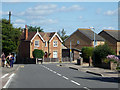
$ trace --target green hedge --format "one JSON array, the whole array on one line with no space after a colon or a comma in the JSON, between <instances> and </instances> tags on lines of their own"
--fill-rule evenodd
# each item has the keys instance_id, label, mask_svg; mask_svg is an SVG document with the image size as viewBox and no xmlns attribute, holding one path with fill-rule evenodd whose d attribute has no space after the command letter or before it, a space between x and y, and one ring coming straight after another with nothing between
<instances>
[{"instance_id":1,"label":"green hedge","mask_svg":"<svg viewBox=\"0 0 120 90\"><path fill-rule=\"evenodd\" d=\"M33 57L36 58L43 58L44 54L43 50L41 50L35 49L33 52Z\"/></svg>"},{"instance_id":2,"label":"green hedge","mask_svg":"<svg viewBox=\"0 0 120 90\"><path fill-rule=\"evenodd\" d=\"M106 44L105 44L103 45L96 46L93 52L93 57L92 55L93 63L94 65L101 64L103 62L101 61L105 59L107 55L115 55L115 52Z\"/></svg>"},{"instance_id":3,"label":"green hedge","mask_svg":"<svg viewBox=\"0 0 120 90\"><path fill-rule=\"evenodd\" d=\"M94 48L92 47L83 47L82 50L82 55L83 59L85 62L89 62L89 58L92 57Z\"/></svg>"}]
</instances>

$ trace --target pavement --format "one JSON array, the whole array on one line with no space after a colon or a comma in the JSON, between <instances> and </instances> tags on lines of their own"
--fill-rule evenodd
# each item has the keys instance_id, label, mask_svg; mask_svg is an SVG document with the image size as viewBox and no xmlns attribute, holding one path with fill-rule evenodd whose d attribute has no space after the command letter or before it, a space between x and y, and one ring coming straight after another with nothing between
<instances>
[{"instance_id":1,"label":"pavement","mask_svg":"<svg viewBox=\"0 0 120 90\"><path fill-rule=\"evenodd\" d=\"M116 70L105 69L96 67L89 66L88 64L78 65L76 65L76 62L71 62L73 63L63 64L65 63L61 64L63 67L67 67L71 69L77 70L88 73L101 76L104 77L110 77L119 78L120 77L120 73Z\"/></svg>"}]
</instances>

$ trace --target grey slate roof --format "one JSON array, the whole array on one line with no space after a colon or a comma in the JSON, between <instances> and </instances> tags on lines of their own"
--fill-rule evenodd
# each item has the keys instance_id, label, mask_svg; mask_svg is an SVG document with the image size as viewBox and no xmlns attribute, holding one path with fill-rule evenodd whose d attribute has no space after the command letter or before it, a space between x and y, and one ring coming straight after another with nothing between
<instances>
[{"instance_id":1,"label":"grey slate roof","mask_svg":"<svg viewBox=\"0 0 120 90\"><path fill-rule=\"evenodd\" d=\"M105 32L118 41L120 41L120 36L119 38L120 34L120 30L102 30Z\"/></svg>"},{"instance_id":2,"label":"grey slate roof","mask_svg":"<svg viewBox=\"0 0 120 90\"><path fill-rule=\"evenodd\" d=\"M85 29L79 28L78 31L80 32L89 38L89 39L94 40L94 32L90 29ZM100 41L104 41L104 38L103 38L99 35L95 33L95 40Z\"/></svg>"}]
</instances>

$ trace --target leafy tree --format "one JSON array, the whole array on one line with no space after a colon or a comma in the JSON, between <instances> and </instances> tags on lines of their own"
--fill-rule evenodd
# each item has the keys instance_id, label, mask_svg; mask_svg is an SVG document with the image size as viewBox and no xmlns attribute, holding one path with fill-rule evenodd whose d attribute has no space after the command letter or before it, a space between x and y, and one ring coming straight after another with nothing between
<instances>
[{"instance_id":1,"label":"leafy tree","mask_svg":"<svg viewBox=\"0 0 120 90\"><path fill-rule=\"evenodd\" d=\"M20 28L14 28L12 24L9 24L9 21L5 19L1 19L3 20L0 20L0 22L2 25L0 25L1 26L2 26L2 51L7 55L9 53L13 52L17 52L18 51L18 47L20 42L19 38L20 40L21 31L20 33Z\"/></svg>"},{"instance_id":2,"label":"leafy tree","mask_svg":"<svg viewBox=\"0 0 120 90\"><path fill-rule=\"evenodd\" d=\"M41 50L35 49L33 52L33 57L36 58L43 58L44 54L43 50Z\"/></svg>"},{"instance_id":3,"label":"leafy tree","mask_svg":"<svg viewBox=\"0 0 120 90\"><path fill-rule=\"evenodd\" d=\"M38 29L39 32L43 32L43 28L42 30L41 27L33 26L35 27L31 26L27 26L29 32L31 32L35 31L35 33Z\"/></svg>"},{"instance_id":4,"label":"leafy tree","mask_svg":"<svg viewBox=\"0 0 120 90\"><path fill-rule=\"evenodd\" d=\"M101 64L103 59L107 58L106 57L106 56L111 55L115 55L115 52L106 44L102 45L96 46L93 52L93 63L94 65Z\"/></svg>"},{"instance_id":5,"label":"leafy tree","mask_svg":"<svg viewBox=\"0 0 120 90\"><path fill-rule=\"evenodd\" d=\"M82 56L84 60L84 61L88 62L90 58L91 56L92 58L94 48L92 47L83 47L81 51L82 51Z\"/></svg>"},{"instance_id":6,"label":"leafy tree","mask_svg":"<svg viewBox=\"0 0 120 90\"><path fill-rule=\"evenodd\" d=\"M66 34L66 32L63 28L61 32L60 30L57 32L59 36L60 36L63 41L63 45L64 44L64 40L68 37Z\"/></svg>"}]
</instances>

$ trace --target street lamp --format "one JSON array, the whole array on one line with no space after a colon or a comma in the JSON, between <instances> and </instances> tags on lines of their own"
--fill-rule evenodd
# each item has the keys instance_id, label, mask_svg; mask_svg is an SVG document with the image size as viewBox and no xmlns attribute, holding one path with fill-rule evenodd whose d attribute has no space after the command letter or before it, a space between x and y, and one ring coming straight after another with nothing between
<instances>
[{"instance_id":1,"label":"street lamp","mask_svg":"<svg viewBox=\"0 0 120 90\"><path fill-rule=\"evenodd\" d=\"M71 43L71 39L70 41L70 63L72 60L72 52Z\"/></svg>"},{"instance_id":2,"label":"street lamp","mask_svg":"<svg viewBox=\"0 0 120 90\"><path fill-rule=\"evenodd\" d=\"M94 30L94 49L95 47L95 28L93 27L91 27L89 28Z\"/></svg>"},{"instance_id":3,"label":"street lamp","mask_svg":"<svg viewBox=\"0 0 120 90\"><path fill-rule=\"evenodd\" d=\"M95 39L95 28L93 27L89 27L89 28L94 30L94 50L95 48L95 42L96 44ZM92 66L92 62L93 62L90 56L89 66ZM95 62L95 58L94 56L94 60Z\"/></svg>"}]
</instances>

